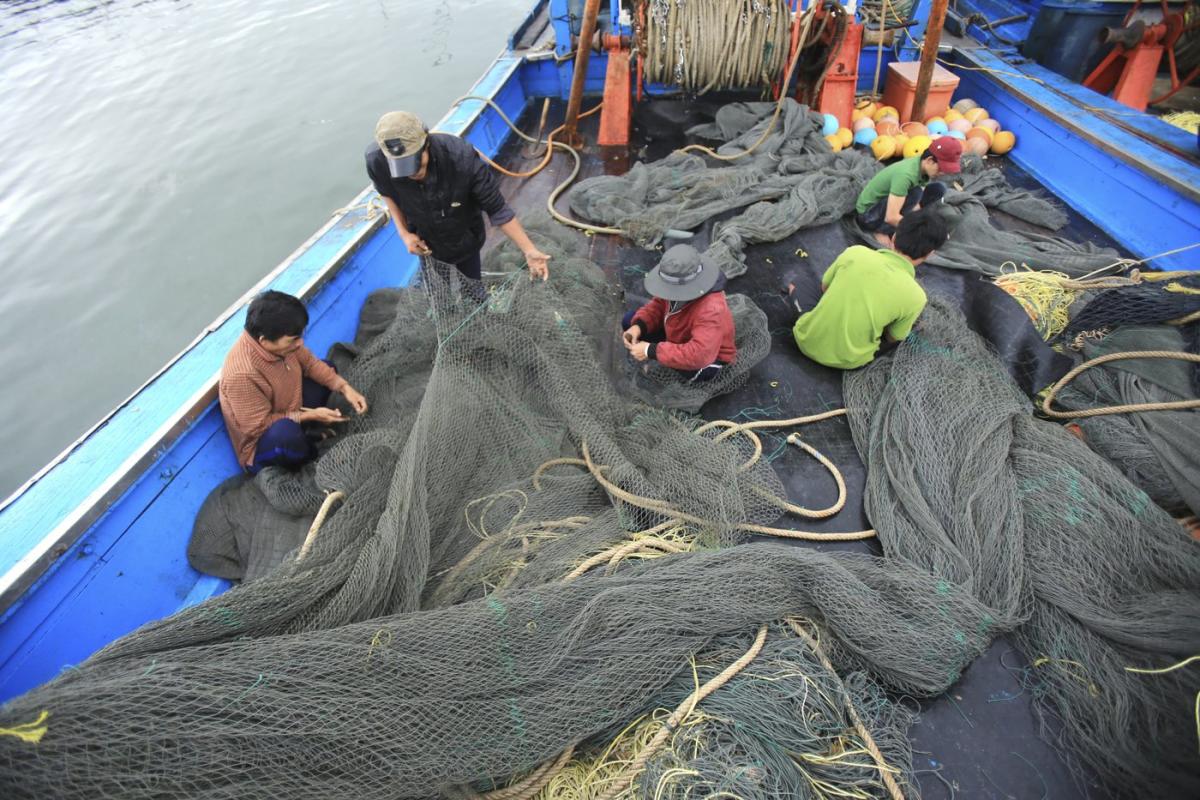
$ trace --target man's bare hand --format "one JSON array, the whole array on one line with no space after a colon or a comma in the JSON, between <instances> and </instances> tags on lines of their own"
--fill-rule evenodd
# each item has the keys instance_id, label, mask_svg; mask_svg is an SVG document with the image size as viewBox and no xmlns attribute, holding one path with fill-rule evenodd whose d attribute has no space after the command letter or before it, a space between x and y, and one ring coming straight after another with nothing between
<instances>
[{"instance_id":1,"label":"man's bare hand","mask_svg":"<svg viewBox=\"0 0 1200 800\"><path fill-rule=\"evenodd\" d=\"M534 248L523 252L530 271L530 279L539 278L544 281L548 279L548 261L552 257Z\"/></svg>"},{"instance_id":2,"label":"man's bare hand","mask_svg":"<svg viewBox=\"0 0 1200 800\"><path fill-rule=\"evenodd\" d=\"M627 348L630 346L639 342L642 331L640 325L635 323L623 332L623 342Z\"/></svg>"},{"instance_id":3,"label":"man's bare hand","mask_svg":"<svg viewBox=\"0 0 1200 800\"><path fill-rule=\"evenodd\" d=\"M314 422L329 425L348 421L348 418L344 417L339 410L323 407L313 409L307 408L301 408L301 422Z\"/></svg>"},{"instance_id":4,"label":"man's bare hand","mask_svg":"<svg viewBox=\"0 0 1200 800\"><path fill-rule=\"evenodd\" d=\"M631 344L627 344L627 349L630 354L636 361L643 362L648 360L649 355L650 343L646 342L639 342Z\"/></svg>"},{"instance_id":5,"label":"man's bare hand","mask_svg":"<svg viewBox=\"0 0 1200 800\"><path fill-rule=\"evenodd\" d=\"M416 255L429 255L433 252L421 238L414 234L410 233L401 237L409 253Z\"/></svg>"},{"instance_id":6,"label":"man's bare hand","mask_svg":"<svg viewBox=\"0 0 1200 800\"><path fill-rule=\"evenodd\" d=\"M364 396L351 386L347 385L343 390L343 394L356 413L360 414L365 414L368 409L368 403Z\"/></svg>"}]
</instances>

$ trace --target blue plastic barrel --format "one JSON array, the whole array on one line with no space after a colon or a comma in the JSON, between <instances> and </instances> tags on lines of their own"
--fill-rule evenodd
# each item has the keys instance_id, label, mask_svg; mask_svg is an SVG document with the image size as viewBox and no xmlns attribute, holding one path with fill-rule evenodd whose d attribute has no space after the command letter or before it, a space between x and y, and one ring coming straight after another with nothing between
<instances>
[{"instance_id":1,"label":"blue plastic barrel","mask_svg":"<svg viewBox=\"0 0 1200 800\"><path fill-rule=\"evenodd\" d=\"M1114 46L1100 43L1100 34L1105 27L1119 27L1130 7L1127 3L1077 2L1067 0L1046 0L1041 6L1031 27L1029 37L1021 48L1024 55L1049 69L1079 83L1085 79Z\"/></svg>"}]
</instances>

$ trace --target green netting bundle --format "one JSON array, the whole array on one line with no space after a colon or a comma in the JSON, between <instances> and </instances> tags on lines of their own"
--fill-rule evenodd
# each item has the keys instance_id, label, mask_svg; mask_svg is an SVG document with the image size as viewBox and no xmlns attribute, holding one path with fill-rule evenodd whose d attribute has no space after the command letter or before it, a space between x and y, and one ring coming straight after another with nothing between
<instances>
[{"instance_id":1,"label":"green netting bundle","mask_svg":"<svg viewBox=\"0 0 1200 800\"><path fill-rule=\"evenodd\" d=\"M980 599L1006 627L1016 623L1017 644L1031 661L1029 680L1078 759L1119 794L1162 797L1194 795L1200 787L1195 755L1194 676L1183 670L1147 676L1126 668L1162 669L1200 652L1200 552L1181 526L1117 471L1060 426L1032 418L1030 406L956 309L933 297L916 332L888 358L846 375L844 387L855 441L868 466L866 507L887 556L927 568Z\"/></svg>"}]
</instances>

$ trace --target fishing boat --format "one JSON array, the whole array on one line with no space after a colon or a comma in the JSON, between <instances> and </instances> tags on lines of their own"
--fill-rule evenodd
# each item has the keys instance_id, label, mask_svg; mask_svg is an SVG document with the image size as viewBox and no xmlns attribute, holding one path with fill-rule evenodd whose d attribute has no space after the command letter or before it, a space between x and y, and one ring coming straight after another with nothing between
<instances>
[{"instance_id":1,"label":"fishing boat","mask_svg":"<svg viewBox=\"0 0 1200 800\"><path fill-rule=\"evenodd\" d=\"M420 259L408 253L369 186L203 331L192 343L4 502L0 512L0 700L8 701L43 684L131 631L228 592L231 582L201 574L188 564L187 545L197 511L218 485L240 472L216 400L220 364L242 330L247 302L268 288L302 297L311 312L305 341L315 353L354 338L361 308L373 291L419 281ZM1200 167L1195 136L1071 80L1021 54L1041 4L1022 0L961 0L947 18L946 0L917 0L892 18L879 5L843 8L836 1L819 4L840 25L822 50L821 89L808 102L849 126L855 98L882 90L892 65L935 60L958 80L955 96L971 97L1014 134L1017 144L1001 164L1013 185L1049 191L1067 210L1070 223L1060 234L1120 251L1120 268L1183 270L1196 266L1200 239ZM482 154L516 171L534 164L508 120L536 138L561 120L569 127L562 139L577 146L579 178L619 174L692 141L683 132L727 101L763 99L761 85L700 96L644 73L644 4L607 0L538 0L516 26L504 51L434 128L464 137ZM911 735L927 796L1103 797L1092 776L1065 761L1046 737L1015 666L1035 657L1000 639L945 696L923 702ZM768 308L774 338L772 351L752 372L746 386L703 407L703 417L731 418L742 409L778 403L780 382L794 390L779 409L785 415L821 409L840 394L840 374L799 365L789 338L785 306ZM784 262L825 265L848 243L837 223L749 249L750 270L729 286L769 307ZM652 266L656 254L619 237L596 234L588 255L639 296L639 266ZM543 209L572 166L560 155L550 168L529 179L503 178L502 189L519 215ZM780 476L793 498L821 506L830 489L817 466L803 464ZM865 472L844 430L820 443L843 468L850 498L862 497ZM931 280L965 300L996 287L951 271L934 269ZM868 528L862 504L853 499L839 516L808 525L816 532ZM796 49L803 9L793 0L785 26ZM603 99L602 113L579 119L583 98ZM914 89L924 106L932 73L927 70ZM699 243L711 236L711 223L686 233ZM1015 302L998 324L1010 324L1024 313ZM783 84L789 92L811 91L795 81Z\"/></svg>"}]
</instances>

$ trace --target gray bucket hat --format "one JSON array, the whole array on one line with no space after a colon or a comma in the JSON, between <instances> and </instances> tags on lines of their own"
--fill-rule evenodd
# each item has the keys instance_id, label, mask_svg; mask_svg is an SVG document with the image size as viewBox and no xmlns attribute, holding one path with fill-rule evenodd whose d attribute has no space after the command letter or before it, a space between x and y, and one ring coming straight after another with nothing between
<instances>
[{"instance_id":1,"label":"gray bucket hat","mask_svg":"<svg viewBox=\"0 0 1200 800\"><path fill-rule=\"evenodd\" d=\"M688 244L679 244L668 249L659 262L644 278L644 288L649 295L671 301L688 301L702 296L712 289L720 274L720 269L714 261Z\"/></svg>"},{"instance_id":2,"label":"gray bucket hat","mask_svg":"<svg viewBox=\"0 0 1200 800\"><path fill-rule=\"evenodd\" d=\"M382 116L376 126L375 135L376 141L387 160L391 177L396 178L410 177L420 169L421 155L427 139L427 131L420 119L413 114L401 111L388 113Z\"/></svg>"}]
</instances>

